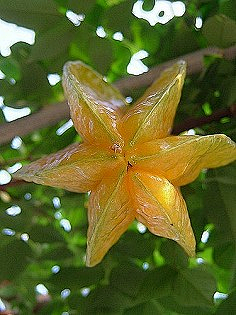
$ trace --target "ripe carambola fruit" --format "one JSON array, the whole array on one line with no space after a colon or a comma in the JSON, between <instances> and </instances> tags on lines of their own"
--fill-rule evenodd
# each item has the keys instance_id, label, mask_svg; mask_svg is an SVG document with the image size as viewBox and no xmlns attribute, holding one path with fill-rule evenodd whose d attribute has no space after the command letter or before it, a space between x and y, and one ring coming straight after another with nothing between
<instances>
[{"instance_id":1,"label":"ripe carambola fruit","mask_svg":"<svg viewBox=\"0 0 236 315\"><path fill-rule=\"evenodd\" d=\"M75 143L60 151L52 154L25 166L16 173L15 177L41 184L64 188L76 192L86 192L91 191L88 209L89 227L87 241L87 266L93 266L99 263L110 248L128 228L130 224L135 218L146 226L153 234L172 239L181 245L190 256L195 255L195 241L186 206L179 187L188 184L197 177L202 168L212 168L225 165L236 159L236 144L224 135L194 136L187 135L171 136L170 134L177 106L180 99L186 71L186 63L181 61L164 71L160 76L134 105L128 106L120 92L104 81L102 76L95 72L88 66L79 61L66 63L64 69L63 84L70 108L71 117L77 131L83 139L83 143Z\"/></svg>"}]
</instances>

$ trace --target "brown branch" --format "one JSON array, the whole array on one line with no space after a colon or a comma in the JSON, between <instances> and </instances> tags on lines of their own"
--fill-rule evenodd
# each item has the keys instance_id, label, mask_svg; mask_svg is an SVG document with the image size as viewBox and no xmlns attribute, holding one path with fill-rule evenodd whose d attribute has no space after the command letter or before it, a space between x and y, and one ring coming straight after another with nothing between
<instances>
[{"instance_id":1,"label":"brown branch","mask_svg":"<svg viewBox=\"0 0 236 315\"><path fill-rule=\"evenodd\" d=\"M9 123L4 123L0 125L0 144L4 144L9 142L16 136L24 136L36 130L53 125L54 125L58 122L63 119L69 119L70 115L69 112L69 108L65 102L60 102L62 103L53 104L46 106L38 112L25 117L21 118Z\"/></svg>"},{"instance_id":2,"label":"brown branch","mask_svg":"<svg viewBox=\"0 0 236 315\"><path fill-rule=\"evenodd\" d=\"M8 183L3 185L0 185L0 191L5 191L8 189L6 188L22 185L20 184L25 184L29 183L23 180L18 180L14 179L12 180Z\"/></svg>"},{"instance_id":3,"label":"brown branch","mask_svg":"<svg viewBox=\"0 0 236 315\"><path fill-rule=\"evenodd\" d=\"M130 76L122 79L116 82L115 85L123 94L127 94L129 91L150 85L159 75L163 70L171 66L179 60L184 59L187 63L187 75L195 74L196 73L200 73L204 68L204 56L211 55L218 55L223 57L228 60L233 60L236 56L236 45L235 45L225 49L215 48L217 47L211 47L196 51L192 53L187 54L174 59L163 63L154 67L147 72L141 75L137 76Z\"/></svg>"},{"instance_id":4,"label":"brown branch","mask_svg":"<svg viewBox=\"0 0 236 315\"><path fill-rule=\"evenodd\" d=\"M217 54L229 60L236 58L236 45L226 49L222 49L211 47L181 56L177 58L154 67L147 72L139 76L131 76L121 79L113 84L125 95L127 95L129 91L150 85L158 76L162 70L175 63L178 60L183 59L188 63L187 74L192 74L201 72L204 68L203 57L207 55ZM9 142L16 136L24 136L35 130L56 124L60 120L69 118L69 109L65 102L58 103L46 106L38 112L28 116L19 119L9 123L4 123L0 125L0 144L4 144Z\"/></svg>"},{"instance_id":5,"label":"brown branch","mask_svg":"<svg viewBox=\"0 0 236 315\"><path fill-rule=\"evenodd\" d=\"M215 121L215 122L225 117L236 117L236 104L235 104L230 107L220 109L214 112L211 115L207 116L203 116L198 118L189 118L175 127L173 129L172 133L174 134L178 134L184 131L198 127Z\"/></svg>"}]
</instances>

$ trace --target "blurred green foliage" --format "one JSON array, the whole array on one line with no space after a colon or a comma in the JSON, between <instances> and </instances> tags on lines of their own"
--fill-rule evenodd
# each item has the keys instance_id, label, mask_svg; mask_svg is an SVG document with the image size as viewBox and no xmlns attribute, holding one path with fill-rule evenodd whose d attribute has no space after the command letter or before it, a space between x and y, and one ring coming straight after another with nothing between
<instances>
[{"instance_id":1,"label":"blurred green foliage","mask_svg":"<svg viewBox=\"0 0 236 315\"><path fill-rule=\"evenodd\" d=\"M23 183L0 191L0 298L9 310L13 310L18 314L78 314L171 315L192 314L197 315L220 314L229 315L236 314L236 193L236 163L225 167L203 172L195 182L182 188L197 241L197 257L190 260L178 245L171 241L153 236L148 231L140 233L135 222L97 267L86 269L84 260L86 245L87 217L86 213L87 195L72 193L58 189ZM4 98L5 105L17 108L29 106L33 112L46 105L63 99L63 92L60 83L50 87L47 76L52 73L62 74L63 64L68 60L80 59L89 64L112 81L128 75L126 69L132 55L140 50L146 50L150 55L142 61L150 67L189 52L210 46L226 48L236 43L235 0L195 0L185 1L186 11L182 17L175 17L164 25L158 23L154 26L132 14L133 0L91 0L87 1L67 0L0 0L0 18L34 30L36 34L36 40L33 46L21 42L14 45L10 57L0 57L0 69L6 76L0 82L0 93ZM227 61L218 55L205 58L205 67L203 72L187 78L176 118L176 124L188 117L200 117L233 104L236 99L235 61ZM66 121L23 137L23 144L17 149L13 149L10 144L0 147L0 169L7 169L18 162L27 163L50 152L54 152L79 139L72 127L60 136L55 133ZM236 122L232 117L196 129L199 134L225 133L236 140ZM68 9L80 15L80 25L75 26L66 16ZM38 284L45 284L49 294L43 297L34 290ZM18 204L22 212L14 216L7 214L6 210ZM107 34L105 38L98 37L95 30L101 25ZM124 37L123 41L113 40L113 33L120 31ZM202 17L203 27L198 30L195 26L196 17ZM226 294L226 299L212 299L216 291ZM145 0L143 9L148 10L152 9L154 2ZM209 239L205 244L201 238L204 231L209 234ZM0 112L0 123L5 121L4 115ZM134 98L140 91L131 91Z\"/></svg>"}]
</instances>

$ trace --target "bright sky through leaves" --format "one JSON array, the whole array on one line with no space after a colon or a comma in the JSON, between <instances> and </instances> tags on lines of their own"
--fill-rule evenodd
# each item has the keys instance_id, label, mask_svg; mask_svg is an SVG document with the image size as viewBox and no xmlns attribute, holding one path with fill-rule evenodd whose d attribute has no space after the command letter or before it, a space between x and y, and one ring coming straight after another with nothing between
<instances>
[{"instance_id":1,"label":"bright sky through leaves","mask_svg":"<svg viewBox=\"0 0 236 315\"><path fill-rule=\"evenodd\" d=\"M145 19L149 22L152 27L158 23L163 24L165 24L173 18L182 16L185 12L185 5L183 2L179 1L173 2L160 0L156 0L153 8L149 11L145 11L143 8L143 0L139 0L134 4L133 9L133 13L136 17Z\"/></svg>"},{"instance_id":2,"label":"bright sky through leaves","mask_svg":"<svg viewBox=\"0 0 236 315\"><path fill-rule=\"evenodd\" d=\"M1 36L0 41L0 52L3 56L7 56L11 54L11 52L10 47L14 44L20 41L26 42L27 43L31 45L33 45L35 41L35 32L32 30L27 29L23 27L17 26L16 24L8 23L0 19L0 32Z\"/></svg>"}]
</instances>

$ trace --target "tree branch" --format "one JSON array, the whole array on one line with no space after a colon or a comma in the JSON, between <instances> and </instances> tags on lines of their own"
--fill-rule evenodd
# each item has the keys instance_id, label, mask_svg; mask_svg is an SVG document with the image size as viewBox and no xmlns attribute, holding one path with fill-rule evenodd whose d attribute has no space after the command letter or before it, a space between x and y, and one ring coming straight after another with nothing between
<instances>
[{"instance_id":1,"label":"tree branch","mask_svg":"<svg viewBox=\"0 0 236 315\"><path fill-rule=\"evenodd\" d=\"M163 63L152 68L149 71L138 76L131 76L121 79L114 84L122 93L126 95L129 91L150 85L159 75L163 70L171 66L178 61L182 59L187 62L187 75L195 74L196 73L200 73L204 68L204 56L211 55L218 55L223 57L228 60L233 60L236 56L236 45L235 45L225 49L215 48L217 47L211 47L196 51L192 53L187 54L174 59Z\"/></svg>"},{"instance_id":2,"label":"tree branch","mask_svg":"<svg viewBox=\"0 0 236 315\"><path fill-rule=\"evenodd\" d=\"M7 189L8 188L18 186L23 184L27 184L27 182L23 180L14 179L12 180L8 183L3 185L0 185L0 191L6 191Z\"/></svg>"},{"instance_id":3,"label":"tree branch","mask_svg":"<svg viewBox=\"0 0 236 315\"><path fill-rule=\"evenodd\" d=\"M211 47L178 57L179 58L174 59L156 66L140 76L131 76L121 79L113 84L125 95L127 95L129 91L150 85L164 69L174 64L178 60L183 59L188 63L187 74L192 74L201 72L204 68L203 60L204 56L215 54L222 56L226 59L231 60L236 57L236 45L226 49L222 49ZM46 106L38 112L25 117L21 118L9 123L4 123L0 125L0 144L5 144L12 140L16 136L24 136L33 131L56 124L60 120L70 118L69 109L66 102L59 103Z\"/></svg>"},{"instance_id":4,"label":"tree branch","mask_svg":"<svg viewBox=\"0 0 236 315\"><path fill-rule=\"evenodd\" d=\"M172 133L174 134L178 134L184 131L198 127L215 121L215 122L225 117L236 117L236 104L235 104L230 107L220 109L214 112L210 115L208 116L204 116L197 118L189 118L180 124L176 126L174 126Z\"/></svg>"}]
</instances>

